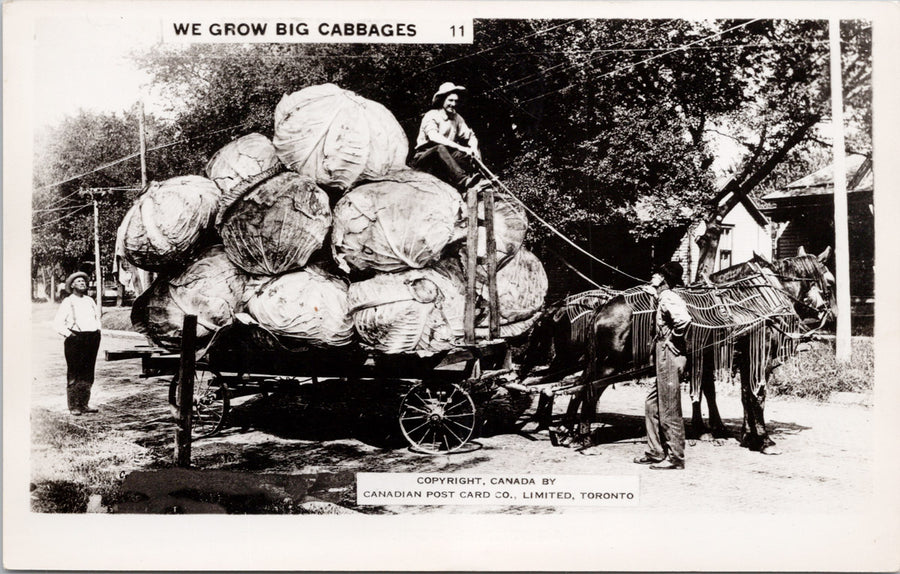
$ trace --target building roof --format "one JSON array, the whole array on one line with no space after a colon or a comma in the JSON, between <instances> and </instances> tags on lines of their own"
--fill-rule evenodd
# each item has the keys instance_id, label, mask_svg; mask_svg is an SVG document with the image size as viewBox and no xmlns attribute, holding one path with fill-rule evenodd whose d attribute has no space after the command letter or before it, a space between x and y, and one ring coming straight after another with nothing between
<instances>
[{"instance_id":1,"label":"building roof","mask_svg":"<svg viewBox=\"0 0 900 574\"><path fill-rule=\"evenodd\" d=\"M833 163L822 168L775 191L764 196L762 200L775 202L792 198L833 195L834 191ZM874 182L871 159L858 155L849 155L846 159L846 170L848 193L869 192L873 190Z\"/></svg>"},{"instance_id":2,"label":"building roof","mask_svg":"<svg viewBox=\"0 0 900 574\"><path fill-rule=\"evenodd\" d=\"M744 206L747 211L762 228L770 224L769 220L763 213L755 201L750 196L742 195L737 202ZM730 208L726 214L733 210L736 204Z\"/></svg>"}]
</instances>

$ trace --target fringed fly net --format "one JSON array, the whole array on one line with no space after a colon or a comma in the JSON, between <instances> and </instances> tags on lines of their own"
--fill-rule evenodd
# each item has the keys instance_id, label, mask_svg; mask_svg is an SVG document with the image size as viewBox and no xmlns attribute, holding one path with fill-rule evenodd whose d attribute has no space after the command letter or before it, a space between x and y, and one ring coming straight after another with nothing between
<instances>
[{"instance_id":1,"label":"fringed fly net","mask_svg":"<svg viewBox=\"0 0 900 574\"><path fill-rule=\"evenodd\" d=\"M736 341L743 341L740 351L749 355L745 358L749 366L750 387L755 394L764 383L767 364L770 359L786 359L795 352L795 339L791 336L799 330L799 319L794 310L792 301L771 270L756 268L755 274L717 285L713 288L676 290L685 300L692 322L686 335L691 361L690 392L693 400L699 400L700 387L704 363L711 359L719 379L730 380Z\"/></svg>"},{"instance_id":2,"label":"fringed fly net","mask_svg":"<svg viewBox=\"0 0 900 574\"><path fill-rule=\"evenodd\" d=\"M799 330L799 318L794 310L792 301L772 271L754 265L743 270L751 275L731 278L711 288L680 288L675 290L684 300L692 320L686 335L688 351L690 355L690 391L692 400L698 400L705 361L712 360L718 379L730 380L736 343L742 341L741 352L747 353L752 391L757 392L765 382L765 371L769 359L786 359L796 351L796 342L792 335ZM617 295L622 295L632 310L632 343L633 365L636 370L651 365L655 332L656 297L643 286L620 292L606 287L570 296L563 308L571 321L573 341L585 341L590 331L591 312Z\"/></svg>"}]
</instances>

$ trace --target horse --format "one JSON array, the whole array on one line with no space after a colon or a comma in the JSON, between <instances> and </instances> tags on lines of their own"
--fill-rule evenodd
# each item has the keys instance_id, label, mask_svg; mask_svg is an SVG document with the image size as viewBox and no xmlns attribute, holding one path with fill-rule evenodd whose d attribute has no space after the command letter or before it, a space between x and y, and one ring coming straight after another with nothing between
<instances>
[{"instance_id":1,"label":"horse","mask_svg":"<svg viewBox=\"0 0 900 574\"><path fill-rule=\"evenodd\" d=\"M579 371L587 346L587 336L591 313L601 304L610 300L617 292L609 288L602 287L597 289L571 295L546 307L529 334L518 368L520 378L527 378L538 365L545 365L551 376Z\"/></svg>"},{"instance_id":2,"label":"horse","mask_svg":"<svg viewBox=\"0 0 900 574\"><path fill-rule=\"evenodd\" d=\"M606 385L595 385L596 381L606 379L634 364L636 350L647 359L649 355L649 343L640 340L636 346L632 330L635 323L634 305L640 302L644 323L647 318L646 297L639 288L600 303L591 314L585 366L581 379L581 390L570 402L562 428L556 431L557 437L574 436L584 438L588 435L597 402ZM742 443L754 450L765 451L773 446L765 430L764 414L765 384L773 368L778 365L777 354L784 349L784 334L794 330L791 314L784 310L767 318L765 328L754 328L752 336L748 333L731 341L736 357L734 363L742 376L742 400L745 412ZM712 278L721 284L764 273L770 290L784 295L781 306L808 311L813 310L820 319L834 314L833 294L833 278L823 264L827 251L818 257L804 254L770 263L757 255L750 264L740 264ZM695 351L703 356L696 363L702 365L693 376L699 383L692 386L692 429L703 438L712 438L701 417L700 400L705 396L707 400L711 431L721 436L726 434L715 399L715 380L711 347ZM559 333L552 346L559 348L571 343L573 336ZM544 401L538 408L548 414L552 407ZM575 431L575 417L581 407L580 427ZM646 333L641 333L641 339L646 339ZM554 316L560 317L558 309Z\"/></svg>"},{"instance_id":3,"label":"horse","mask_svg":"<svg viewBox=\"0 0 900 574\"><path fill-rule=\"evenodd\" d=\"M540 381L557 380L577 372L583 368L589 340L588 333L593 311L616 295L614 290L604 287L568 296L562 300L547 306L530 332L518 365L518 375L521 380L528 378L539 365L546 365L541 371ZM538 423L537 431L547 429L551 425L553 396L552 392L545 392L541 394L535 417Z\"/></svg>"},{"instance_id":4,"label":"horse","mask_svg":"<svg viewBox=\"0 0 900 574\"><path fill-rule=\"evenodd\" d=\"M817 256L807 254L801 245L797 256L770 261L755 252L748 262L735 265L710 275L710 283L719 285L748 277L763 270L770 272L778 281L781 290L792 301L794 310L804 326L811 322L819 324L810 331L818 330L835 320L837 313L834 284L836 279L824 264L830 254L830 246ZM692 427L704 440L715 436L728 436L716 403L714 371L708 370L703 372L698 395L692 399ZM756 401L742 394L745 410L755 414L754 418L762 420L762 407L758 404L765 400ZM705 396L709 412L709 427L704 424L701 411L701 400ZM765 382L778 363L776 357L770 357L770 363L765 376ZM735 349L739 359L747 349L737 345ZM738 368L746 366L738 360ZM772 324L773 329L784 327Z\"/></svg>"}]
</instances>

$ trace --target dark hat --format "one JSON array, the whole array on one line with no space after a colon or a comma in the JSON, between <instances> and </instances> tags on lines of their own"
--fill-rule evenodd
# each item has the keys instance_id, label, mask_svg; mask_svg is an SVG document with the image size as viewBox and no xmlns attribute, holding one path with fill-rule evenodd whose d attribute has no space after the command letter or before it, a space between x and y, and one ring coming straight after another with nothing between
<instances>
[{"instance_id":1,"label":"dark hat","mask_svg":"<svg viewBox=\"0 0 900 574\"><path fill-rule=\"evenodd\" d=\"M440 86L437 92L433 96L432 101L432 105L437 104L440 99L450 94L451 93L465 91L466 89L465 87L456 85L451 82L443 82Z\"/></svg>"},{"instance_id":2,"label":"dark hat","mask_svg":"<svg viewBox=\"0 0 900 574\"><path fill-rule=\"evenodd\" d=\"M83 278L87 283L89 280L89 276L85 272L80 271L73 273L66 279L65 285L67 291L72 292L72 284L75 280L79 278Z\"/></svg>"},{"instance_id":3,"label":"dark hat","mask_svg":"<svg viewBox=\"0 0 900 574\"><path fill-rule=\"evenodd\" d=\"M655 272L661 274L664 278L669 286L674 288L683 284L683 277L684 271L682 265L675 261L670 261L658 267Z\"/></svg>"}]
</instances>

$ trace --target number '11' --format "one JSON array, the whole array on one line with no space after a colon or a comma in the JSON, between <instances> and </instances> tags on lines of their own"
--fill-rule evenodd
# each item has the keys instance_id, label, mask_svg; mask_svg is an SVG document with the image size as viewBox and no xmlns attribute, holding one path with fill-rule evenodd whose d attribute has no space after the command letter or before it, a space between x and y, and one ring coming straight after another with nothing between
<instances>
[{"instance_id":1,"label":"number '11'","mask_svg":"<svg viewBox=\"0 0 900 574\"><path fill-rule=\"evenodd\" d=\"M452 26L451 27L451 32L453 37L457 37L457 28L459 33L460 38L464 36L464 26L462 25L458 26L454 25Z\"/></svg>"}]
</instances>

